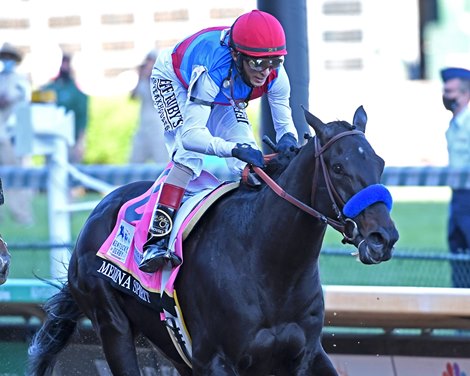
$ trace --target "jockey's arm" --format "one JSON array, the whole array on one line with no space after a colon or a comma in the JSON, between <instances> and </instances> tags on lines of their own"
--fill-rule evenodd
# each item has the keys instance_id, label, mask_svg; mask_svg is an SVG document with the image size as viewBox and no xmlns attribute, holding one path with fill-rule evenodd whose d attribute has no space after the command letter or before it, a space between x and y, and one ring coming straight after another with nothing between
<instances>
[{"instance_id":1,"label":"jockey's arm","mask_svg":"<svg viewBox=\"0 0 470 376\"><path fill-rule=\"evenodd\" d=\"M196 80L192 81L188 90L188 97L184 111L184 122L182 126L181 139L185 149L209 155L215 155L221 157L231 157L232 150L236 145L236 143L226 141L219 137L214 137L210 132L206 126L211 112L211 106L220 89L205 71L196 77Z\"/></svg>"},{"instance_id":2,"label":"jockey's arm","mask_svg":"<svg viewBox=\"0 0 470 376\"><path fill-rule=\"evenodd\" d=\"M280 66L278 77L273 82L271 86L268 90L268 101L270 106L275 132L276 130L276 141L278 142L285 133L292 133L297 141L298 141L297 131L293 122L291 109L289 104L290 92L290 85L288 77L284 67Z\"/></svg>"}]
</instances>

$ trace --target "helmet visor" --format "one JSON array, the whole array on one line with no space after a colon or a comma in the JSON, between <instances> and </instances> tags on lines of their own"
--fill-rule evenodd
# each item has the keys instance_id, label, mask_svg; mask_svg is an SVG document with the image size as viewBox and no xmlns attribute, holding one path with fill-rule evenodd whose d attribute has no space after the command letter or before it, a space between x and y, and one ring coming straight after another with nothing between
<instances>
[{"instance_id":1,"label":"helmet visor","mask_svg":"<svg viewBox=\"0 0 470 376\"><path fill-rule=\"evenodd\" d=\"M284 61L284 57L282 56L272 57L260 58L256 58L248 56L244 56L247 62L250 69L260 72L265 70L269 68L271 69L275 69L279 68Z\"/></svg>"}]
</instances>

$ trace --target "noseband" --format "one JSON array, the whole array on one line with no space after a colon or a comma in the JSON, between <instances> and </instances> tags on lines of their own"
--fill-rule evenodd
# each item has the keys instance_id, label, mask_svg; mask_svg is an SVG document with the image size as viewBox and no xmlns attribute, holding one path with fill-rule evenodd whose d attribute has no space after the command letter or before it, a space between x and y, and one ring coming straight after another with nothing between
<instances>
[{"instance_id":1,"label":"noseband","mask_svg":"<svg viewBox=\"0 0 470 376\"><path fill-rule=\"evenodd\" d=\"M311 199L313 205L315 199L316 189L318 185L319 173L320 169L322 170L325 183L332 206L336 216L335 219L326 216L309 206L295 198L286 192L260 168L253 166L254 170L267 185L277 194L303 211L329 225L342 234L344 238L343 242L352 243L358 235L357 224L349 217L345 218L342 212L343 208L351 201L355 209L362 208L362 210L376 202L380 201L385 202L390 211L391 207L391 196L387 189L383 186L379 189L374 185L366 187L355 195L346 204L335 189L325 163L323 153L334 143L338 140L346 136L353 135L363 135L363 132L356 130L350 130L338 134L329 140L325 145L321 146L318 137L314 136L315 155L315 169L312 182ZM370 191L380 191L380 193L369 199L366 205L362 204L357 205L358 197L365 196L369 196ZM346 236L345 231L346 225L349 221L353 226L352 236ZM358 210L350 210L350 212L354 212L358 214Z\"/></svg>"}]
</instances>

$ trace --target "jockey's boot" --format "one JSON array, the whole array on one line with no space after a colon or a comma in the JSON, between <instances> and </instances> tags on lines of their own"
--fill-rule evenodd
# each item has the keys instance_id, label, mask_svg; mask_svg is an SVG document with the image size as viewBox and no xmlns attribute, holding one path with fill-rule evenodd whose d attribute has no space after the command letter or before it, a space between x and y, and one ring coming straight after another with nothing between
<instances>
[{"instance_id":1,"label":"jockey's boot","mask_svg":"<svg viewBox=\"0 0 470 376\"><path fill-rule=\"evenodd\" d=\"M148 236L143 248L144 253L143 258L139 265L139 269L148 273L153 273L159 269L169 261L172 267L180 265L182 261L175 253L168 248L169 239L173 226L173 222L182 200L185 190L184 188L179 187L169 184L164 184L161 193L159 203L155 206L151 222L149 228Z\"/></svg>"}]
</instances>

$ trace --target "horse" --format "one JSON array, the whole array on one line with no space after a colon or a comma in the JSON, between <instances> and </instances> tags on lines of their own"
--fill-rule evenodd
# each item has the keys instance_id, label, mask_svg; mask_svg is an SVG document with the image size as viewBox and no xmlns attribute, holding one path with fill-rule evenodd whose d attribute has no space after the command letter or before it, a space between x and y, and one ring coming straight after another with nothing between
<instances>
[{"instance_id":1,"label":"horse","mask_svg":"<svg viewBox=\"0 0 470 376\"><path fill-rule=\"evenodd\" d=\"M0 285L4 284L6 281L9 273L9 269L11 256L8 250L7 244L4 240L0 233ZM0 178L0 205L4 205L4 198L2 182Z\"/></svg>"},{"instance_id":2,"label":"horse","mask_svg":"<svg viewBox=\"0 0 470 376\"><path fill-rule=\"evenodd\" d=\"M7 280L8 275L9 273L9 269L11 256L8 250L7 244L3 239L1 235L0 236L0 285L4 284Z\"/></svg>"},{"instance_id":3,"label":"horse","mask_svg":"<svg viewBox=\"0 0 470 376\"><path fill-rule=\"evenodd\" d=\"M264 169L253 167L258 176L267 182L256 189L243 184L217 201L197 224L184 243L184 260L175 283L179 300L191 338L192 354L190 366L183 361L172 342L165 326L156 311L136 302L134 298L110 286L107 281L93 276L94 259L100 246L114 227L118 210L124 203L148 190L152 182L134 182L118 188L104 198L91 213L80 233L70 259L67 282L46 303L47 318L33 338L28 351L29 375L50 374L59 353L66 345L84 315L90 319L100 340L105 357L113 375L139 375L135 338L142 334L171 362L180 375L254 376L267 375L303 375L332 376L338 374L321 344L324 315L324 304L318 261L326 229L329 224L344 235L344 242L353 244L357 249L357 257L365 264L376 264L391 259L394 245L398 239L398 232L390 215L391 201L383 195L366 194L369 188L379 186L384 164L365 137L367 115L361 105L354 114L353 123L338 120L326 124L304 108L305 118L316 133L294 152L279 154L267 162Z\"/></svg>"}]
</instances>

